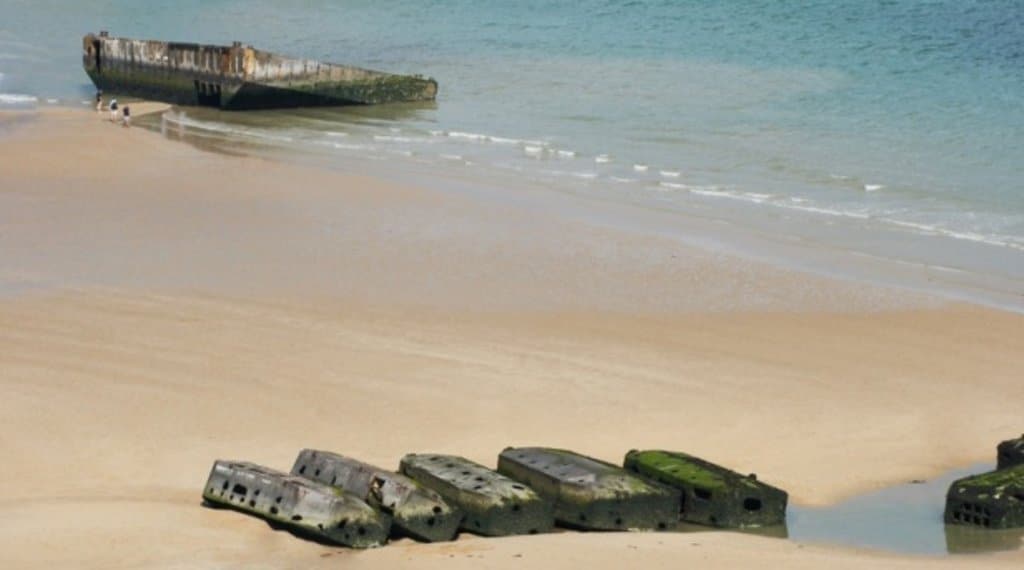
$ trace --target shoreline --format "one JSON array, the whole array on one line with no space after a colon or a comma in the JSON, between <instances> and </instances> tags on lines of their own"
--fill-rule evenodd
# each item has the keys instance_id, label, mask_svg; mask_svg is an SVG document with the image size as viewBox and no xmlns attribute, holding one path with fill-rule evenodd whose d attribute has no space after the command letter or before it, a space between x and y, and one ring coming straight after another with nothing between
<instances>
[{"instance_id":1,"label":"shoreline","mask_svg":"<svg viewBox=\"0 0 1024 570\"><path fill-rule=\"evenodd\" d=\"M862 284L879 289L908 292L910 297L933 297L951 303L967 303L1024 314L1024 292L1019 281L1007 275L984 274L941 264L943 260L912 261L788 234L785 225L798 222L753 223L758 211L739 213L745 206L728 215L697 209L663 208L654 203L625 200L597 194L586 194L512 176L486 181L462 167L448 170L401 162L397 156L390 160L365 161L352 157L319 155L315 150L268 146L266 141L196 136L188 128L167 126L153 118L174 107L163 103L135 101L134 127L161 134L165 139L186 143L201 151L280 163L347 175L353 172L376 181L406 187L421 187L433 191L540 210L555 208L558 215L592 225L674 241L690 249L830 281ZM77 105L38 108L27 113L54 114L85 110ZM900 247L906 249L937 247L924 242L932 238L903 236L910 241ZM835 238L851 243L866 237L848 229L835 231ZM985 257L982 251L971 253L972 245L953 243L954 249L966 248L957 255ZM822 221L804 220L823 229ZM243 145L247 150L237 151L230 146ZM23 111L5 111L12 115L27 114Z\"/></svg>"},{"instance_id":2,"label":"shoreline","mask_svg":"<svg viewBox=\"0 0 1024 570\"><path fill-rule=\"evenodd\" d=\"M681 202L657 198L650 188L617 189L604 184L580 186L570 178L543 180L518 169L507 171L476 164L467 158L430 163L427 156L414 151L379 150L375 156L353 151L330 152L319 145L324 141L302 144L285 128L280 134L269 127L275 122L271 116L263 116L252 124L231 122L237 117L215 114L177 124L178 137L202 148L224 151L234 145L244 144L251 155L345 172L356 171L399 185L427 185L436 191L487 195L490 199L519 204L530 202L537 208L558 207L562 215L633 231L655 233L695 247L799 272L887 287L903 288L1006 310L1024 313L1024 274L1005 269L1016 267L1019 254L1014 250L947 236L908 233L881 220L870 221L871 227L850 224L852 219L775 208L700 195L699 189ZM348 135L341 147L363 144ZM198 124L217 126L211 132L197 129Z\"/></svg>"},{"instance_id":3,"label":"shoreline","mask_svg":"<svg viewBox=\"0 0 1024 570\"><path fill-rule=\"evenodd\" d=\"M712 559L711 568L767 562L795 567L943 566L1019 565L1023 551L975 557L915 558L714 532L693 535L564 535L423 545L404 542L358 554L300 541L246 516L198 508L199 489L213 459L224 456L284 467L301 446L324 447L389 466L406 452L451 452L489 463L505 445L539 444L571 448L613 461L634 446L687 450L786 488L797 505L825 505L859 492L989 459L996 442L1020 432L1019 415L994 394L1013 395L1024 358L1024 316L911 293L799 273L688 246L673 238L540 208L534 204L383 180L249 157L231 157L174 144L147 130L96 126L90 114L60 110L0 139L0 228L7 251L0 275L0 364L6 399L0 405L3 451L14 460L1 477L0 535L16 546L11 555L24 566L194 565L243 567L252 564L329 566L336 555L365 566L427 566L438 562L519 567L530 559L568 568L584 562L599 568L639 560L652 564Z\"/></svg>"}]
</instances>

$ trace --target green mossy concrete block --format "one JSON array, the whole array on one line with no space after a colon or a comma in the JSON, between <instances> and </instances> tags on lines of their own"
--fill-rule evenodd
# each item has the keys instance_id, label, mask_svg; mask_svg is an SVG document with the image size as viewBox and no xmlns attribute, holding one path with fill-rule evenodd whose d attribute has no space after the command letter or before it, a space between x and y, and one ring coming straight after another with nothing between
<instances>
[{"instance_id":1,"label":"green mossy concrete block","mask_svg":"<svg viewBox=\"0 0 1024 570\"><path fill-rule=\"evenodd\" d=\"M304 477L339 488L362 499L393 517L393 528L415 539L430 542L452 540L459 528L464 513L450 505L436 492L421 485L409 477L374 466L349 457L325 451L306 449L300 452L291 471L291 475Z\"/></svg>"},{"instance_id":2,"label":"green mossy concrete block","mask_svg":"<svg viewBox=\"0 0 1024 570\"><path fill-rule=\"evenodd\" d=\"M675 525L678 519L679 492L669 487L646 480L617 466L569 451L549 448L507 448L499 456L498 469L500 473L530 486L540 495L555 503L555 518L560 524L573 528L597 530L619 530L664 529Z\"/></svg>"},{"instance_id":3,"label":"green mossy concrete block","mask_svg":"<svg viewBox=\"0 0 1024 570\"><path fill-rule=\"evenodd\" d=\"M684 453L657 450L632 451L625 455L624 468L677 489L682 493L679 505L679 516L682 521L724 528L736 528L778 525L784 523L788 497L787 493L757 480L754 475L743 475L723 467Z\"/></svg>"},{"instance_id":4,"label":"green mossy concrete block","mask_svg":"<svg viewBox=\"0 0 1024 570\"><path fill-rule=\"evenodd\" d=\"M204 500L212 506L227 507L260 517L274 524L312 538L351 547L362 548L383 545L388 539L391 523L389 518L356 497L329 486L300 477L296 477L248 462L217 460L213 465L203 493Z\"/></svg>"},{"instance_id":5,"label":"green mossy concrete block","mask_svg":"<svg viewBox=\"0 0 1024 570\"><path fill-rule=\"evenodd\" d=\"M530 488L483 466L461 457L435 454L408 454L401 460L400 471L423 485L436 491L449 503L456 506L465 513L461 528L474 533L487 536L498 536L549 532L554 526L552 504L541 497Z\"/></svg>"},{"instance_id":6,"label":"green mossy concrete block","mask_svg":"<svg viewBox=\"0 0 1024 570\"><path fill-rule=\"evenodd\" d=\"M1022 437L1001 442L997 448L997 469L1002 469L1020 465L1024 465L1024 435Z\"/></svg>"},{"instance_id":7,"label":"green mossy concrete block","mask_svg":"<svg viewBox=\"0 0 1024 570\"><path fill-rule=\"evenodd\" d=\"M948 490L944 515L944 519L947 524L969 525L987 529L1002 529L1024 527L1024 464L960 479L953 482Z\"/></svg>"}]
</instances>

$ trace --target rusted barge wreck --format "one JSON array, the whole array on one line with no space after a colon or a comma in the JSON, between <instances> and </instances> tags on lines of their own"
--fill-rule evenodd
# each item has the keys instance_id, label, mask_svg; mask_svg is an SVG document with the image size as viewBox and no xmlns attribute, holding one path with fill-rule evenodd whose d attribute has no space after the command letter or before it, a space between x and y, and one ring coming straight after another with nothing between
<instances>
[{"instance_id":1,"label":"rusted barge wreck","mask_svg":"<svg viewBox=\"0 0 1024 570\"><path fill-rule=\"evenodd\" d=\"M229 110L261 109L313 106L359 105L435 100L438 85L432 78L392 74L311 60L283 57L235 42L231 47L110 37L105 31L98 35L89 34L83 37L83 67L98 89L125 95L183 105L208 106Z\"/></svg>"}]
</instances>

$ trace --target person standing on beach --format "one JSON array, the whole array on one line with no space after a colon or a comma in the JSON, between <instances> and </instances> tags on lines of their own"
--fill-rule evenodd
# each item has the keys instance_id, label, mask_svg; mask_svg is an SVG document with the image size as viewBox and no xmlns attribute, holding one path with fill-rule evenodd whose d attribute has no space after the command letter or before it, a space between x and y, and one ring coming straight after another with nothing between
<instances>
[{"instance_id":1,"label":"person standing on beach","mask_svg":"<svg viewBox=\"0 0 1024 570\"><path fill-rule=\"evenodd\" d=\"M117 121L118 110L118 106L116 98L112 98L109 105L110 115L110 121L113 123Z\"/></svg>"},{"instance_id":2,"label":"person standing on beach","mask_svg":"<svg viewBox=\"0 0 1024 570\"><path fill-rule=\"evenodd\" d=\"M127 128L130 127L130 107L126 105L123 108L123 127Z\"/></svg>"},{"instance_id":3,"label":"person standing on beach","mask_svg":"<svg viewBox=\"0 0 1024 570\"><path fill-rule=\"evenodd\" d=\"M95 96L96 108L97 113L101 112L102 108L102 91L97 91Z\"/></svg>"}]
</instances>

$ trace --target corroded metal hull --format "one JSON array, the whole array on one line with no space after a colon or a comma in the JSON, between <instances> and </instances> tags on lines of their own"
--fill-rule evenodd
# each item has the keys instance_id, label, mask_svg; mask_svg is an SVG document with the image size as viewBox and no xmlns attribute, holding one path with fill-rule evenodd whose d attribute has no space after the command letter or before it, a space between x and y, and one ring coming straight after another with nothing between
<instances>
[{"instance_id":1,"label":"corroded metal hull","mask_svg":"<svg viewBox=\"0 0 1024 570\"><path fill-rule=\"evenodd\" d=\"M283 57L237 43L225 46L114 38L102 32L98 35L88 34L83 39L83 66L93 83L102 90L175 104L210 106L230 110L259 109L315 106L361 105L400 102L431 101L436 98L437 84L433 79L417 76L398 75L317 61Z\"/></svg>"}]
</instances>

